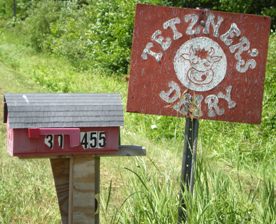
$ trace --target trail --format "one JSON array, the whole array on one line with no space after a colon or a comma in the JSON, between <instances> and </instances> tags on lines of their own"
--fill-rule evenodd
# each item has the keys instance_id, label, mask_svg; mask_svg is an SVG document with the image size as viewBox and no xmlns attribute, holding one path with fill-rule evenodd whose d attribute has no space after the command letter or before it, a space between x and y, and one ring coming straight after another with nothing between
<instances>
[{"instance_id":1,"label":"trail","mask_svg":"<svg viewBox=\"0 0 276 224\"><path fill-rule=\"evenodd\" d=\"M1 109L0 110L0 116L2 121L3 113L3 97L5 93L30 92L35 92L39 90L40 89L36 86L30 85L27 80L24 79L24 76L13 69L7 65L0 61L0 91L1 99L0 105Z\"/></svg>"},{"instance_id":2,"label":"trail","mask_svg":"<svg viewBox=\"0 0 276 224\"><path fill-rule=\"evenodd\" d=\"M0 89L1 95L5 92L7 91L18 90L18 87L20 90L20 74L17 73L9 67L1 62L0 63Z\"/></svg>"},{"instance_id":3,"label":"trail","mask_svg":"<svg viewBox=\"0 0 276 224\"><path fill-rule=\"evenodd\" d=\"M5 64L0 59L0 117L1 121L0 126L0 223L56 223L59 218L58 209L56 201L54 189L52 185L52 178L48 160L28 160L22 161L14 157L10 157L6 151L6 126L3 122L3 97L5 93L33 92L37 92L41 90L41 87L37 86L26 79L25 75L18 72L10 66ZM48 217L43 219L37 211L37 208L41 208L44 217ZM42 191L40 188L44 186ZM42 206L44 205L52 205L50 206ZM24 208L22 210L17 208Z\"/></svg>"},{"instance_id":4,"label":"trail","mask_svg":"<svg viewBox=\"0 0 276 224\"><path fill-rule=\"evenodd\" d=\"M6 92L12 92L18 90L20 91L21 86L20 84L19 77L20 75L10 68L1 62L0 63L0 91L1 97L0 106L1 108L0 113L1 119L3 116L3 97Z\"/></svg>"},{"instance_id":5,"label":"trail","mask_svg":"<svg viewBox=\"0 0 276 224\"><path fill-rule=\"evenodd\" d=\"M17 92L26 91L28 92L37 91L39 90L39 86L30 85L30 83L26 80L24 76L9 66L0 61L0 93L2 94L5 92Z\"/></svg>"},{"instance_id":6,"label":"trail","mask_svg":"<svg viewBox=\"0 0 276 224\"><path fill-rule=\"evenodd\" d=\"M30 82L21 74L10 66L3 63L0 58L0 123L0 142L2 146L5 142L6 126L3 122L3 112L4 94L7 93L13 93L38 92L39 90L39 86L34 86L34 84L30 84Z\"/></svg>"}]
</instances>

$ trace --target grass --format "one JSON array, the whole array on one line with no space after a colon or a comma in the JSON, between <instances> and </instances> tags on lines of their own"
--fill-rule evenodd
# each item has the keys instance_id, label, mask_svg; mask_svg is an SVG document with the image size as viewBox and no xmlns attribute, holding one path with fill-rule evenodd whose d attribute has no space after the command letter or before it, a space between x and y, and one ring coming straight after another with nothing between
<instances>
[{"instance_id":1,"label":"grass","mask_svg":"<svg viewBox=\"0 0 276 224\"><path fill-rule=\"evenodd\" d=\"M259 126L232 123L200 121L195 193L192 200L189 194L184 195L187 201L188 222L192 224L208 223L229 223L276 224L275 177L276 149L275 128L269 126L271 119L275 113L274 101L275 89L271 88L269 84L273 85L275 66L275 58L276 38L272 36L270 44L269 57L269 63L267 68L266 89L264 103L263 124ZM184 120L179 118L173 118L125 113L125 126L122 131L122 144L134 144L146 146L147 152L147 157L141 158L101 158L101 223L138 223L155 223L162 224L177 223L177 214L179 183L182 153ZM123 76L115 76L97 71L79 72L67 60L50 55L39 54L27 46L23 38L11 31L4 30L0 34L0 89L1 95L5 92L119 92L122 96L125 105L127 93L127 83ZM0 133L0 223L56 223L60 222L50 165L47 159L31 160L23 160L9 157L6 152L5 139L5 126L1 124Z\"/></svg>"},{"instance_id":2,"label":"grass","mask_svg":"<svg viewBox=\"0 0 276 224\"><path fill-rule=\"evenodd\" d=\"M39 160L40 161L32 160L20 160L16 158L9 158L5 149L6 130L3 124L1 125L0 134L0 143L1 147L0 154L0 215L0 223L53 223L54 218L57 214L57 207L55 203L54 193L49 186L53 186L52 180L49 174L49 165L47 161ZM17 92L30 90L29 87L35 90L35 86L31 85L22 78L20 74L0 62L0 70L1 96L5 91ZM43 212L46 218L42 219L38 213ZM53 204L53 209L48 207L49 204ZM35 167L39 167L39 172L34 172L38 169ZM0 115L2 118L2 109ZM2 99L1 101L1 107L2 105Z\"/></svg>"}]
</instances>

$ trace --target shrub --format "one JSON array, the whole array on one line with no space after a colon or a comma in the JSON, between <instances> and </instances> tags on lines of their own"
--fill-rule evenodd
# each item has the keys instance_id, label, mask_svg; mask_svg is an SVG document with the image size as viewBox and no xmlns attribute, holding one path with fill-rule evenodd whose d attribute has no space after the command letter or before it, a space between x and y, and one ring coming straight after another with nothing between
<instances>
[{"instance_id":1,"label":"shrub","mask_svg":"<svg viewBox=\"0 0 276 224\"><path fill-rule=\"evenodd\" d=\"M190 8L197 8L195 7L206 8L216 10L232 12L244 13L255 14L270 16L272 20L272 27L275 31L276 27L276 15L275 0L265 0L261 1L247 0L248 1L240 0L234 0L236 1L230 0L168 0L168 4L176 6L178 6Z\"/></svg>"},{"instance_id":2,"label":"shrub","mask_svg":"<svg viewBox=\"0 0 276 224\"><path fill-rule=\"evenodd\" d=\"M35 49L39 51L47 49L46 45L45 47L45 42L50 34L50 29L51 23L52 23L58 19L58 13L60 9L60 3L56 1L49 1L45 2L40 2L31 10L31 14L30 15L27 19L24 24L25 30L29 36L29 39L31 44Z\"/></svg>"},{"instance_id":3,"label":"shrub","mask_svg":"<svg viewBox=\"0 0 276 224\"><path fill-rule=\"evenodd\" d=\"M127 1L123 0L105 1L92 1L88 4L80 4L80 1L57 1L51 0L46 2L44 1L39 2L33 10L32 8L32 13L26 21L26 31L29 35L31 44L38 50L43 50L67 57L76 67L83 69L88 69L92 68L103 69L108 72L113 73L127 73L129 61L131 42L132 38L133 20L136 0ZM161 3L161 0L151 0L141 2Z\"/></svg>"},{"instance_id":4,"label":"shrub","mask_svg":"<svg viewBox=\"0 0 276 224\"><path fill-rule=\"evenodd\" d=\"M29 40L32 46L37 50L50 52L68 58L78 69L101 69L108 73L127 74L130 57L130 51L132 39L133 25L133 20L136 2L187 7L193 8L197 7L214 9L227 11L262 14L271 16L274 24L275 22L276 12L271 0L264 1L255 3L253 0L245 1L239 0L235 2L228 0L128 0L115 0L109 1L97 0L72 0L62 1L50 0L46 1L36 0L18 0L18 8L22 1L21 8L29 8L25 13L28 17L24 23L25 31L30 36ZM5 7L11 8L12 0L8 0L6 4L0 0Z\"/></svg>"},{"instance_id":5,"label":"shrub","mask_svg":"<svg viewBox=\"0 0 276 224\"><path fill-rule=\"evenodd\" d=\"M29 14L28 14L30 10L36 3L40 1L41 0L15 0L17 1L11 0L0 0L0 16L4 17L5 18L10 18L14 16L15 13L17 18L21 20L27 18ZM16 3L15 5L13 4Z\"/></svg>"}]
</instances>

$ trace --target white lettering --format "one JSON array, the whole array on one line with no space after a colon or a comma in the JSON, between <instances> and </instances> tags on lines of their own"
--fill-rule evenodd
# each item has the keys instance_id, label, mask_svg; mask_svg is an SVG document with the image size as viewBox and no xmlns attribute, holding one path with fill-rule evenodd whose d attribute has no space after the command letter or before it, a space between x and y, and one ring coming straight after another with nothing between
<instances>
[{"instance_id":1,"label":"white lettering","mask_svg":"<svg viewBox=\"0 0 276 224\"><path fill-rule=\"evenodd\" d=\"M220 26L223 21L223 18L219 16L217 17L218 19L217 18L217 23L215 23L215 16L213 14L209 14L206 21L205 26L203 30L204 35L205 34L209 34L210 25L212 25L213 29L213 35L214 37L218 37L219 35L219 30Z\"/></svg>"},{"instance_id":2,"label":"white lettering","mask_svg":"<svg viewBox=\"0 0 276 224\"><path fill-rule=\"evenodd\" d=\"M240 38L240 42L236 44L229 47L230 52L233 53L237 50L239 51L235 54L235 58L238 59L239 59L241 54L245 51L249 50L250 46L250 43L247 38L243 36L243 37Z\"/></svg>"},{"instance_id":3,"label":"white lettering","mask_svg":"<svg viewBox=\"0 0 276 224\"><path fill-rule=\"evenodd\" d=\"M228 105L228 108L231 109L235 107L236 106L236 102L231 99L231 93L232 87L231 85L227 87L226 90L226 95L225 95L221 92L218 93L218 98L221 98L227 101Z\"/></svg>"},{"instance_id":4,"label":"white lettering","mask_svg":"<svg viewBox=\"0 0 276 224\"><path fill-rule=\"evenodd\" d=\"M164 41L165 38L162 36L161 35L162 32L160 30L156 30L158 31L155 31L152 35L151 39L156 42L161 46L164 51L166 51L170 46L172 42L171 38L167 37L166 40Z\"/></svg>"},{"instance_id":5,"label":"white lettering","mask_svg":"<svg viewBox=\"0 0 276 224\"><path fill-rule=\"evenodd\" d=\"M199 16L195 14L189 14L184 17L185 22L189 23L187 22L191 21L187 28L186 33L188 35L192 35L201 33L200 32L200 27L195 27L197 28L193 29L196 23L198 22Z\"/></svg>"},{"instance_id":6,"label":"white lettering","mask_svg":"<svg viewBox=\"0 0 276 224\"><path fill-rule=\"evenodd\" d=\"M245 73L249 68L254 69L256 66L256 62L254 59L250 59L245 62L246 61L242 59L241 54L246 51L248 51L250 47L250 43L248 39L247 38L243 36L238 44L233 45L229 47L230 52L233 53L236 51L237 51L235 54L235 58L237 59L236 68L237 71L243 73ZM240 67L243 66L245 67Z\"/></svg>"},{"instance_id":7,"label":"white lettering","mask_svg":"<svg viewBox=\"0 0 276 224\"><path fill-rule=\"evenodd\" d=\"M232 23L229 29L223 34L219 36L219 31L223 21L224 21L223 17L212 14L208 14L206 21L201 20L199 24L199 16L196 14L189 14L184 16L184 22L188 23L185 33L188 35L193 35L200 34L201 31L204 34L210 34L212 28L213 30L213 36L219 38L225 45L229 47L230 52L235 55L236 63L236 70L241 73L245 73L249 69L254 69L257 64L255 60L250 58L248 59L243 59L241 55L245 52L251 57L258 57L258 49L254 48L250 50L250 43L248 39L244 36L240 37L239 43L232 44L237 38L241 36L241 32L236 23ZM171 46L173 40L178 40L184 35L178 31L176 25L181 23L180 17L176 17L163 22L163 29L172 29L172 37L164 37L161 30L157 30L151 35L151 40L160 45L162 50L161 52L156 52L151 49L155 46L153 42L148 42L142 52L141 56L143 60L147 60L150 54L157 62L161 61L163 57L163 52L167 51Z\"/></svg>"},{"instance_id":8,"label":"white lettering","mask_svg":"<svg viewBox=\"0 0 276 224\"><path fill-rule=\"evenodd\" d=\"M203 96L201 95L196 95L194 98L193 106L192 111L192 115L195 117L201 117L203 114L201 109L202 99L203 101Z\"/></svg>"},{"instance_id":9,"label":"white lettering","mask_svg":"<svg viewBox=\"0 0 276 224\"><path fill-rule=\"evenodd\" d=\"M220 109L218 105L219 101L218 97L215 95L209 95L205 98L205 102L208 106L208 116L211 117L215 117L217 115L221 116L222 115L223 115L225 111L223 110L225 109Z\"/></svg>"},{"instance_id":10,"label":"white lettering","mask_svg":"<svg viewBox=\"0 0 276 224\"><path fill-rule=\"evenodd\" d=\"M181 98L178 103L173 106L173 110L174 109L178 112L183 115L188 115L189 111L189 107L190 107L192 101L192 97L189 93L185 93Z\"/></svg>"},{"instance_id":11,"label":"white lettering","mask_svg":"<svg viewBox=\"0 0 276 224\"><path fill-rule=\"evenodd\" d=\"M168 85L170 89L166 92L164 91L160 92L159 97L160 95L161 99L168 103L173 103L178 99L179 99L181 95L180 88L176 82L172 81L168 83ZM174 94L174 95L171 94L175 93Z\"/></svg>"},{"instance_id":12,"label":"white lettering","mask_svg":"<svg viewBox=\"0 0 276 224\"><path fill-rule=\"evenodd\" d=\"M169 89L167 92L161 91L159 95L161 99L167 103L172 104L172 106L168 106L173 109L182 115L186 116L199 117L203 116L202 110L201 108L204 97L201 95L197 95L193 96L189 93L184 93L181 97L181 90L178 84L173 81L168 83ZM219 108L219 99L224 99L228 104L228 109L232 109L236 107L236 102L231 99L232 86L230 85L225 89L226 93L219 92L217 95L213 94L207 96L204 101L207 105L208 109L208 117L214 117L223 115L225 112L224 108Z\"/></svg>"},{"instance_id":13,"label":"white lettering","mask_svg":"<svg viewBox=\"0 0 276 224\"><path fill-rule=\"evenodd\" d=\"M250 69L254 69L256 66L256 61L254 59L250 59L245 62L244 60L242 60L238 61L236 65L236 70L240 72L241 73L245 73L250 67Z\"/></svg>"},{"instance_id":14,"label":"white lettering","mask_svg":"<svg viewBox=\"0 0 276 224\"><path fill-rule=\"evenodd\" d=\"M176 40L182 37L183 36L182 33L179 32L176 27L176 24L180 24L180 20L177 16L176 18L171 19L163 23L163 28L166 29L169 27L170 27L173 32L173 40Z\"/></svg>"},{"instance_id":15,"label":"white lettering","mask_svg":"<svg viewBox=\"0 0 276 224\"><path fill-rule=\"evenodd\" d=\"M232 44L233 42L232 38L233 39L235 37L239 37L241 33L239 29L235 23L232 23L228 31L222 35L220 37L221 40L228 46Z\"/></svg>"},{"instance_id":16,"label":"white lettering","mask_svg":"<svg viewBox=\"0 0 276 224\"><path fill-rule=\"evenodd\" d=\"M149 42L148 42L141 56L143 60L147 60L148 59L148 55L150 55L155 58L156 61L159 62L160 62L163 55L163 53L159 52L161 53L152 52L154 51L150 50L153 46L153 43Z\"/></svg>"}]
</instances>

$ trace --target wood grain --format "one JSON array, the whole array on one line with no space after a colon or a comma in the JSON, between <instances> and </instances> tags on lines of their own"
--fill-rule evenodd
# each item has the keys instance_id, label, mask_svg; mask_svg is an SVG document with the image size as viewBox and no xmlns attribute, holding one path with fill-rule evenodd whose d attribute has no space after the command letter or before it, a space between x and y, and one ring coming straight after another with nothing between
<instances>
[{"instance_id":1,"label":"wood grain","mask_svg":"<svg viewBox=\"0 0 276 224\"><path fill-rule=\"evenodd\" d=\"M53 174L54 178L55 185L58 201L61 216L61 220L62 224L67 224L68 222L68 216L69 200L68 202L69 196L69 173L70 159L68 158L60 158L56 159L50 159Z\"/></svg>"},{"instance_id":2,"label":"wood grain","mask_svg":"<svg viewBox=\"0 0 276 224\"><path fill-rule=\"evenodd\" d=\"M64 224L99 224L99 204L95 199L99 200L100 184L100 157L75 156L68 158L62 158L50 159L55 183L61 217L61 223Z\"/></svg>"},{"instance_id":3,"label":"wood grain","mask_svg":"<svg viewBox=\"0 0 276 224\"><path fill-rule=\"evenodd\" d=\"M95 201L95 158L91 157L77 156L73 156L70 161L70 169L69 200L69 223L78 224L95 224L95 208L96 210Z\"/></svg>"}]
</instances>

